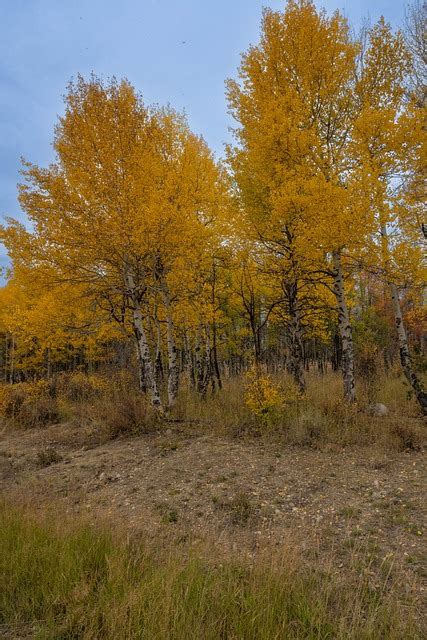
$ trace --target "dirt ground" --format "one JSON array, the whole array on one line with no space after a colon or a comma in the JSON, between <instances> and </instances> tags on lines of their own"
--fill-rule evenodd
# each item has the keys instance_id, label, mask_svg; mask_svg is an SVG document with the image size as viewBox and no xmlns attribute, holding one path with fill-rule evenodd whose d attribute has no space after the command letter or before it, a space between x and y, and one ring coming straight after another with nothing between
<instances>
[{"instance_id":1,"label":"dirt ground","mask_svg":"<svg viewBox=\"0 0 427 640\"><path fill-rule=\"evenodd\" d=\"M398 563L417 583L417 596L422 600L426 594L426 458L422 451L388 453L361 448L319 450L287 447L253 441L229 440L172 427L158 433L100 443L81 429L67 425L58 425L37 431L4 432L0 434L0 479L2 496L9 502L31 504L32 509L53 507L57 513L83 513L90 518L110 522L156 540L171 536L178 539L202 539L208 531L218 548L218 555L243 549L250 557L263 549L285 544L290 539L297 540L303 549L333 550L339 568L354 548L369 554L377 565L386 562Z\"/></svg>"}]
</instances>

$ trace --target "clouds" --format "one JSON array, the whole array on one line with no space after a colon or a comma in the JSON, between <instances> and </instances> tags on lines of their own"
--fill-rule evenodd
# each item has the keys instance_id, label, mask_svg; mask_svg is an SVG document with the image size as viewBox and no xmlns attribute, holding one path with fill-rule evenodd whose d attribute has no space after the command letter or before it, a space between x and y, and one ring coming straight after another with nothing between
<instances>
[{"instance_id":1,"label":"clouds","mask_svg":"<svg viewBox=\"0 0 427 640\"><path fill-rule=\"evenodd\" d=\"M70 78L80 72L87 76L92 71L102 76L126 76L143 94L147 102L170 103L179 110L185 109L191 126L197 133L202 133L210 146L220 155L225 140L229 139L229 123L224 96L224 79L235 74L242 51L258 38L261 10L265 3L278 10L283 8L283 0L205 0L149 0L101 0L62 2L55 0L2 0L0 38L0 215L8 214L24 219L16 199L16 184L19 180L20 156L43 166L54 158L51 143L57 115L62 112L62 95ZM347 15L356 21L369 10L373 20L383 11L387 17L399 19L402 12L387 1L348 0L344 3ZM337 3L330 0L323 3L329 11L337 8Z\"/></svg>"}]
</instances>

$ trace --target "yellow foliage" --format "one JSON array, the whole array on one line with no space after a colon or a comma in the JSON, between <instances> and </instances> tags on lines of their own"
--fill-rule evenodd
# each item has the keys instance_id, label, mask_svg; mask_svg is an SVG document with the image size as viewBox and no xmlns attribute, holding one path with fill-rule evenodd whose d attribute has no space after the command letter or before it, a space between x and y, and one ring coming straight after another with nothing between
<instances>
[{"instance_id":1,"label":"yellow foliage","mask_svg":"<svg viewBox=\"0 0 427 640\"><path fill-rule=\"evenodd\" d=\"M245 403L252 414L263 421L268 421L279 416L284 407L298 403L302 399L302 395L294 382L290 380L285 383L280 385L274 382L269 374L259 365L253 365L246 375Z\"/></svg>"},{"instance_id":2,"label":"yellow foliage","mask_svg":"<svg viewBox=\"0 0 427 640\"><path fill-rule=\"evenodd\" d=\"M60 415L58 402L49 394L49 382L44 380L34 381L35 382L20 383L12 385L0 385L0 416L14 423L20 427L36 427L59 421Z\"/></svg>"},{"instance_id":3,"label":"yellow foliage","mask_svg":"<svg viewBox=\"0 0 427 640\"><path fill-rule=\"evenodd\" d=\"M247 379L248 383L246 388L245 397L245 402L251 413L260 418L266 419L277 413L283 407L283 398L279 387L272 380L269 374L261 372L260 367L253 366L247 373Z\"/></svg>"},{"instance_id":4,"label":"yellow foliage","mask_svg":"<svg viewBox=\"0 0 427 640\"><path fill-rule=\"evenodd\" d=\"M25 161L18 199L30 225L11 220L0 226L0 239L12 259L11 279L0 291L0 354L5 380L17 381L96 361L112 361L106 347L135 338L141 386L152 391L154 405L160 404L155 369L157 355L168 373L171 397L177 391L178 355L190 363L191 351L220 369L222 356L239 355L245 368L247 351L254 349L259 362L278 336L279 358L285 347L297 363L294 374L302 387L304 342L329 342L339 308L348 332L359 303L356 274L367 272L380 281L421 291L427 275L422 261L420 179L425 162L424 113L408 98L406 80L411 61L402 34L393 32L383 19L367 31L366 44L354 37L346 20L338 11L329 15L311 0L288 0L283 11L264 10L260 40L243 55L236 81L227 81L227 100L236 124L236 146L227 147L228 176L202 138L192 133L184 117L172 109L146 105L128 81L77 78L68 88L64 110L54 134L55 161L45 169ZM265 372L255 368L249 373L246 405L255 416L269 416L300 398L294 388L280 389ZM61 381L64 395L104 394L108 381L78 373ZM33 398L45 395L42 382L1 392L1 403L9 393Z\"/></svg>"}]
</instances>

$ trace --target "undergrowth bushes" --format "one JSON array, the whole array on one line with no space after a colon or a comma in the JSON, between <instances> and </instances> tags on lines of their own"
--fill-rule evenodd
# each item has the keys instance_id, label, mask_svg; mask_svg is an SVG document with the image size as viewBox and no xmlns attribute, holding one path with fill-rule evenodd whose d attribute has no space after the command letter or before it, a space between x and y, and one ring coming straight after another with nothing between
<instances>
[{"instance_id":1,"label":"undergrowth bushes","mask_svg":"<svg viewBox=\"0 0 427 640\"><path fill-rule=\"evenodd\" d=\"M262 370L252 369L246 377L224 379L222 391L210 392L203 398L193 389L183 384L176 405L168 418L200 431L236 437L251 437L273 439L291 445L317 447L333 444L338 446L357 445L378 445L383 448L397 450L407 449L418 450L423 444L423 426L413 399L407 397L407 389L400 378L392 375L382 377L373 399L386 403L389 413L384 416L369 415L368 404L373 398L365 392L363 385L359 390L359 403L350 406L341 400L342 384L339 374L309 374L307 392L304 397L295 389L287 375L269 375ZM168 423L157 418L145 396L139 392L136 382L130 372L123 370L103 375L98 374L86 375L81 372L59 375L51 379L0 386L0 416L6 424L26 428L33 428L61 422L71 422L92 427L102 438L107 439L165 428Z\"/></svg>"},{"instance_id":2,"label":"undergrowth bushes","mask_svg":"<svg viewBox=\"0 0 427 640\"><path fill-rule=\"evenodd\" d=\"M15 425L22 425L28 428L39 427L54 423L59 421L61 417L58 402L51 394L49 384L43 380L30 383L20 383L12 385L2 385L0 388L0 413L6 420Z\"/></svg>"},{"instance_id":3,"label":"undergrowth bushes","mask_svg":"<svg viewBox=\"0 0 427 640\"><path fill-rule=\"evenodd\" d=\"M113 377L75 372L71 374L61 374L49 380L40 380L0 386L0 415L7 424L15 427L28 428L40 427L55 423L72 421L82 424L90 424L107 438L114 438L122 434L128 434L146 431L153 423L146 399L137 389L131 375L126 372L117 372Z\"/></svg>"},{"instance_id":4,"label":"undergrowth bushes","mask_svg":"<svg viewBox=\"0 0 427 640\"><path fill-rule=\"evenodd\" d=\"M96 427L103 430L106 436L112 438L128 434L147 433L156 427L156 417L150 406L147 398L139 391L134 382L126 373L122 372L108 385L104 394L93 399L92 404L87 404L84 409L86 417Z\"/></svg>"},{"instance_id":5,"label":"undergrowth bushes","mask_svg":"<svg viewBox=\"0 0 427 640\"><path fill-rule=\"evenodd\" d=\"M375 400L385 402L389 411L385 416L370 415L368 408L371 398L360 389L360 401L354 405L349 405L342 400L342 381L339 374L309 375L307 393L303 397L286 376L267 376L261 371L258 377L252 372L245 378L234 378L223 381L223 391L209 395L203 401L190 389L183 390L178 400L176 414L183 421L197 421L205 429L226 435L245 436L278 440L286 444L301 446L319 447L332 444L340 446L357 445L378 445L382 448L396 450L421 448L425 437L422 421L418 415L418 409L412 398L408 400L406 388L401 378L383 376Z\"/></svg>"}]
</instances>

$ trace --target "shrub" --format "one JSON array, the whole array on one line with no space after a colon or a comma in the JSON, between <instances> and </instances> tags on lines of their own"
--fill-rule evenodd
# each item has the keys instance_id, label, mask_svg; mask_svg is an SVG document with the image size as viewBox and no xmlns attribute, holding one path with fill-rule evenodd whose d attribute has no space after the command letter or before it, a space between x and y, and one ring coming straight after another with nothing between
<instances>
[{"instance_id":1,"label":"shrub","mask_svg":"<svg viewBox=\"0 0 427 640\"><path fill-rule=\"evenodd\" d=\"M109 384L105 378L97 374L87 374L77 371L70 374L61 373L55 380L55 391L57 395L72 402L80 402L104 395L108 390Z\"/></svg>"},{"instance_id":2,"label":"shrub","mask_svg":"<svg viewBox=\"0 0 427 640\"><path fill-rule=\"evenodd\" d=\"M20 384L14 385L2 385L0 388L0 412L5 418L14 419L19 413L27 395L24 385Z\"/></svg>"},{"instance_id":3,"label":"shrub","mask_svg":"<svg viewBox=\"0 0 427 640\"><path fill-rule=\"evenodd\" d=\"M59 407L56 399L51 397L49 391L49 383L43 380L32 382L19 383L12 385L5 385L1 387L0 398L0 413L9 422L17 426L28 428L32 428L39 427L58 422L61 418Z\"/></svg>"},{"instance_id":4,"label":"shrub","mask_svg":"<svg viewBox=\"0 0 427 640\"><path fill-rule=\"evenodd\" d=\"M383 357L378 346L373 342L366 342L358 347L356 358L356 372L359 376L362 382L364 394L368 403L374 402L377 396L379 386L384 369Z\"/></svg>"},{"instance_id":5,"label":"shrub","mask_svg":"<svg viewBox=\"0 0 427 640\"><path fill-rule=\"evenodd\" d=\"M34 398L30 397L23 403L19 418L19 421L24 427L33 428L44 426L57 423L61 420L61 413L57 403L54 399L47 397L42 397Z\"/></svg>"},{"instance_id":6,"label":"shrub","mask_svg":"<svg viewBox=\"0 0 427 640\"><path fill-rule=\"evenodd\" d=\"M239 525L243 525L247 523L249 519L253 512L253 506L250 498L246 492L241 492L234 496L228 505L231 511L231 518L232 524Z\"/></svg>"},{"instance_id":7,"label":"shrub","mask_svg":"<svg viewBox=\"0 0 427 640\"><path fill-rule=\"evenodd\" d=\"M395 438L396 442L398 448L403 450L418 451L422 449L424 435L422 429L412 421L403 419L391 425L391 429L390 429L392 438Z\"/></svg>"},{"instance_id":8,"label":"shrub","mask_svg":"<svg viewBox=\"0 0 427 640\"><path fill-rule=\"evenodd\" d=\"M274 383L269 374L261 371L260 367L254 366L247 372L247 384L245 394L245 403L251 413L263 423L267 424L273 420L280 412L283 406L283 397L279 386Z\"/></svg>"},{"instance_id":9,"label":"shrub","mask_svg":"<svg viewBox=\"0 0 427 640\"><path fill-rule=\"evenodd\" d=\"M107 439L115 438L121 435L128 435L153 431L156 426L156 417L149 405L148 399L139 391L135 384L130 383L126 377L117 377L114 383L110 385L104 393L85 405L86 417L101 430Z\"/></svg>"},{"instance_id":10,"label":"shrub","mask_svg":"<svg viewBox=\"0 0 427 640\"><path fill-rule=\"evenodd\" d=\"M63 458L53 447L47 447L39 451L37 455L37 461L40 467L45 467L61 462Z\"/></svg>"}]
</instances>

